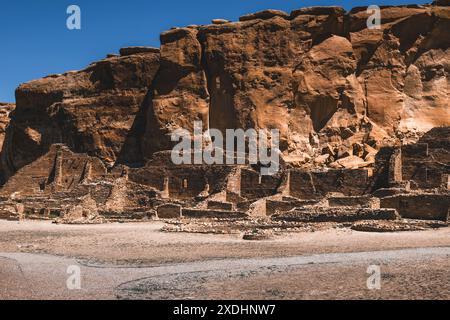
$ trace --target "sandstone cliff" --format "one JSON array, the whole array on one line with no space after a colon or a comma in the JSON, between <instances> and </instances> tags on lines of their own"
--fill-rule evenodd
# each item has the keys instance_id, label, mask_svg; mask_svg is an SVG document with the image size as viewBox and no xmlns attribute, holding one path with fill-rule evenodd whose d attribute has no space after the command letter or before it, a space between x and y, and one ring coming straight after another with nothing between
<instances>
[{"instance_id":1,"label":"sandstone cliff","mask_svg":"<svg viewBox=\"0 0 450 320\"><path fill-rule=\"evenodd\" d=\"M10 113L14 110L15 106L14 104L6 103L1 103L0 101L0 150L2 147L5 139L6 131L10 121L10 116L9 118Z\"/></svg>"},{"instance_id":2,"label":"sandstone cliff","mask_svg":"<svg viewBox=\"0 0 450 320\"><path fill-rule=\"evenodd\" d=\"M4 141L5 141L6 133L7 128L10 122L10 113L14 110L15 106L14 104L8 103L1 103L0 101L0 151L3 147ZM4 175L3 174L4 170L1 167L1 163L0 166L0 183L3 184L5 179Z\"/></svg>"},{"instance_id":3,"label":"sandstone cliff","mask_svg":"<svg viewBox=\"0 0 450 320\"><path fill-rule=\"evenodd\" d=\"M299 165L340 165L337 161L344 159L342 166L354 167L369 165L374 162L374 153L381 146L416 140L425 132L435 127L450 125L450 110L448 106L448 85L450 77L450 10L445 1L439 1L434 5L420 6L382 7L382 29L368 30L366 26L368 15L365 8L356 8L347 13L340 7L324 7L304 8L288 13L275 10L269 10L241 17L239 22L216 21L211 25L176 28L161 34L161 48L124 48L119 56L110 56L81 71L52 76L21 85L16 92L17 107L12 115L1 157L4 173L8 177L46 153L52 144L63 143L75 152L85 153L99 158L109 167L119 163L135 166L142 164L158 151L171 149L170 133L179 128L192 129L194 120L203 120L206 126L223 130L230 128L278 128L281 133L281 148L288 163L290 159Z\"/></svg>"},{"instance_id":4,"label":"sandstone cliff","mask_svg":"<svg viewBox=\"0 0 450 320\"><path fill-rule=\"evenodd\" d=\"M60 75L54 75L22 85L16 91L17 107L11 115L11 122L7 132L7 139L2 152L2 163L8 176L35 160L47 152L52 144L63 143L69 146L73 151L88 153L99 158L107 165L112 165L121 157L128 163L134 163L141 150L135 138L139 131L143 129L143 125L135 121L146 99L154 77L159 67L159 50L154 50L135 48L135 50L124 50L119 57L113 56L101 61L94 63L84 70Z\"/></svg>"}]
</instances>

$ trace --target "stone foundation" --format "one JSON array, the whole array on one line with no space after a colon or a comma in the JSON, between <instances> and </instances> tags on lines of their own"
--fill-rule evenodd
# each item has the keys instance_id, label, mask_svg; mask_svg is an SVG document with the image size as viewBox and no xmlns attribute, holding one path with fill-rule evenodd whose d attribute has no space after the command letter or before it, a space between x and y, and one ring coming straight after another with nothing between
<instances>
[{"instance_id":1,"label":"stone foundation","mask_svg":"<svg viewBox=\"0 0 450 320\"><path fill-rule=\"evenodd\" d=\"M328 198L328 202L330 207L353 207L364 208L379 209L380 207L380 200L377 198L373 198L369 196L362 196L360 197L332 197Z\"/></svg>"},{"instance_id":2,"label":"stone foundation","mask_svg":"<svg viewBox=\"0 0 450 320\"><path fill-rule=\"evenodd\" d=\"M311 222L317 223L318 222L336 222L340 223L349 222L353 222L363 220L395 220L399 218L396 209L364 209L342 208L308 208L306 209L295 209L291 211L273 216L272 219L276 221L286 221L310 223Z\"/></svg>"},{"instance_id":3,"label":"stone foundation","mask_svg":"<svg viewBox=\"0 0 450 320\"><path fill-rule=\"evenodd\" d=\"M283 201L271 200L267 200L266 203L266 213L268 216L272 216L278 212L286 212L291 210L295 208L302 208L302 207L315 205L319 202L315 200L297 200Z\"/></svg>"},{"instance_id":4,"label":"stone foundation","mask_svg":"<svg viewBox=\"0 0 450 320\"><path fill-rule=\"evenodd\" d=\"M395 208L403 218L426 220L436 220L447 221L449 217L450 201L450 195L422 194L415 195L401 195L389 197L381 199L381 208Z\"/></svg>"},{"instance_id":5,"label":"stone foundation","mask_svg":"<svg viewBox=\"0 0 450 320\"><path fill-rule=\"evenodd\" d=\"M234 211L217 210L199 209L183 209L182 212L182 216L186 218L191 218L195 219L206 218L213 219L211 218L220 219L244 219L248 217L244 212Z\"/></svg>"},{"instance_id":6,"label":"stone foundation","mask_svg":"<svg viewBox=\"0 0 450 320\"><path fill-rule=\"evenodd\" d=\"M215 210L215 209L220 210L232 211L233 209L233 204L228 202L210 201L209 201L207 206L209 210L210 209Z\"/></svg>"},{"instance_id":7,"label":"stone foundation","mask_svg":"<svg viewBox=\"0 0 450 320\"><path fill-rule=\"evenodd\" d=\"M157 214L158 218L163 219L177 219L182 217L182 208L180 205L172 204L164 204L166 205L162 205L157 208Z\"/></svg>"}]
</instances>

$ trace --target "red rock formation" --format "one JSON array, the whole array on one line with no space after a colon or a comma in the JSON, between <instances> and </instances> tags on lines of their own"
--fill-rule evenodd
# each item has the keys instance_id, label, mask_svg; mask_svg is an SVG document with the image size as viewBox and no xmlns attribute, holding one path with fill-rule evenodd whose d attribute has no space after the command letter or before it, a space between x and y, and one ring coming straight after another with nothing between
<instances>
[{"instance_id":1,"label":"red rock formation","mask_svg":"<svg viewBox=\"0 0 450 320\"><path fill-rule=\"evenodd\" d=\"M10 113L14 110L15 106L14 104L6 103L0 103L0 150L2 150L6 135L6 132L10 122ZM5 179L4 175L4 171L1 166L1 162L0 164L0 183L3 184Z\"/></svg>"},{"instance_id":2,"label":"red rock formation","mask_svg":"<svg viewBox=\"0 0 450 320\"><path fill-rule=\"evenodd\" d=\"M139 124L136 119L147 96L148 90L159 67L159 52L145 50L124 50L126 55L108 58L90 65L87 69L77 72L71 72L61 75L54 75L22 85L16 91L17 108L11 115L12 119L7 134L7 140L2 152L2 164L8 177L19 169L35 160L47 152L52 144L63 143L75 152L86 153L99 158L107 165L112 165L120 158L129 163L133 163L141 158L138 137L145 124Z\"/></svg>"},{"instance_id":3,"label":"red rock formation","mask_svg":"<svg viewBox=\"0 0 450 320\"><path fill-rule=\"evenodd\" d=\"M281 133L281 148L285 155L293 156L296 162L309 161L311 165L328 165L342 158L352 157L352 163L373 164L373 149L412 136L417 137L434 127L450 125L450 112L448 106L448 87L450 68L450 10L446 1L436 1L435 5L422 6L382 7L382 29L368 30L366 26L368 15L365 8L356 8L347 13L340 7L318 7L296 10L289 14L273 9L241 17L239 22L220 21L210 25L174 29L161 34L161 50L136 47L123 49L119 57L112 56L81 71L52 76L20 86L16 91L17 108L14 112L1 158L6 177L48 152L51 144L64 143L75 152L96 156L109 166L119 163L134 165L151 158L154 152L171 148L170 133L179 128L192 129L194 120L203 120L205 125L216 129L239 128L279 129ZM323 153L328 155L314 162Z\"/></svg>"},{"instance_id":4,"label":"red rock formation","mask_svg":"<svg viewBox=\"0 0 450 320\"><path fill-rule=\"evenodd\" d=\"M15 106L14 104L6 103L0 103L0 150L2 149L5 138L6 132L6 130L8 126L10 121L10 116L9 118L10 113L14 110Z\"/></svg>"}]
</instances>

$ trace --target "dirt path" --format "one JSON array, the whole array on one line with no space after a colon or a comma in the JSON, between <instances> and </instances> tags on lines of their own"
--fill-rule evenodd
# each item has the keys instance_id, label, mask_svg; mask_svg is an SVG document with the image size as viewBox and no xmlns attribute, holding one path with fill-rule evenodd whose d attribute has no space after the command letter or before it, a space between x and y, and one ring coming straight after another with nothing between
<instances>
[{"instance_id":1,"label":"dirt path","mask_svg":"<svg viewBox=\"0 0 450 320\"><path fill-rule=\"evenodd\" d=\"M450 299L450 229L446 229L417 232L382 234L355 232L348 230L330 230L311 233L287 234L272 241L254 242L243 241L239 236L226 236L183 234L168 234L159 232L161 223L136 224L122 224L91 226L59 226L44 222L33 222L17 223L0 221L0 299L225 299L359 299L364 298L409 299ZM371 264L379 266L381 273L381 290L367 290L368 268ZM68 290L67 281L79 267L81 290Z\"/></svg>"},{"instance_id":2,"label":"dirt path","mask_svg":"<svg viewBox=\"0 0 450 320\"><path fill-rule=\"evenodd\" d=\"M265 258L235 259L204 261L149 267L124 266L120 267L102 266L90 266L79 260L48 255L19 253L0 253L0 299L117 299L204 299L215 298L219 299L244 298L250 299L283 298L292 299L312 297L319 298L359 298L379 295L388 298L404 298L401 293L425 295L430 298L450 298L450 247L444 248L428 248L352 253L323 254L282 258ZM380 291L371 291L367 289L367 268L372 265L381 266L382 286ZM81 278L81 290L70 290L67 284L73 266L79 267ZM414 277L414 282L405 283L402 277L392 277L392 273L401 275L405 278ZM425 276L417 269L426 266L429 273ZM398 286L397 292L392 292L392 286ZM383 286L390 289L384 294ZM435 290L425 289L432 286ZM308 278L309 286L304 282Z\"/></svg>"}]
</instances>

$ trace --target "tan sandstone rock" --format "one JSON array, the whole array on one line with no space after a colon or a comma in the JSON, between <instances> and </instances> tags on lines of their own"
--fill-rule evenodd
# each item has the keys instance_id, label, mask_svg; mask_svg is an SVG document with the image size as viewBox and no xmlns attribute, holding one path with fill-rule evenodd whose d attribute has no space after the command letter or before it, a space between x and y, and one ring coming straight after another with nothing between
<instances>
[{"instance_id":1,"label":"tan sandstone rock","mask_svg":"<svg viewBox=\"0 0 450 320\"><path fill-rule=\"evenodd\" d=\"M413 142L431 128L450 125L448 98L450 23L450 8L441 0L432 5L382 6L382 24L380 30L367 30L367 8L356 8L347 13L340 7L314 7L295 10L290 15L272 9L241 17L239 22L174 29L161 34L161 49L136 47L122 49L121 54L95 63L81 71L55 75L21 85L16 92L17 102L1 155L3 174L7 178L48 152L51 144L64 143L75 152L97 157L109 168L119 164L142 166L155 152L172 149L171 134L179 128L192 130L194 121L202 120L205 129L280 129L280 150L287 157L317 158L328 145L334 147L344 145L353 153L355 145L369 145L376 150L356 150L357 156L372 162L376 151L381 147L398 144L403 140ZM334 150L326 153L335 160ZM303 161L299 165L310 165L310 161Z\"/></svg>"}]
</instances>

